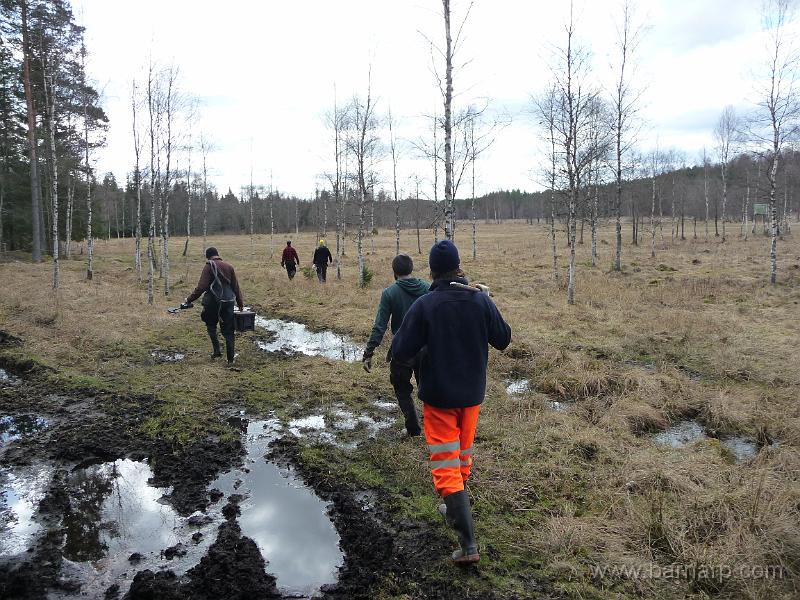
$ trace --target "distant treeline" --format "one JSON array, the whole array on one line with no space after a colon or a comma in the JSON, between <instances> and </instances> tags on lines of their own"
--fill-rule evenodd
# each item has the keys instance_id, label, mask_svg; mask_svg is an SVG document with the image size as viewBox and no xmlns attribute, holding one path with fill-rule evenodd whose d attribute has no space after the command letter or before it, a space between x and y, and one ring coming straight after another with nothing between
<instances>
[{"instance_id":1,"label":"distant treeline","mask_svg":"<svg viewBox=\"0 0 800 600\"><path fill-rule=\"evenodd\" d=\"M721 215L721 182L719 165L710 164L705 167L692 166L664 172L656 176L656 212L662 216L662 225L674 216L676 223L705 219L705 196L707 183L711 222L718 226ZM252 192L254 234L271 232L270 203L275 233L335 230L336 208L330 190L322 190L315 199L299 198L259 187ZM95 212L93 230L96 237L131 237L134 232L136 203L135 190L130 180L123 189L109 172L100 182L94 182ZM539 222L550 219L550 190L530 193L518 189L490 192L475 199L476 218L479 222L500 222L511 219ZM729 165L729 177L727 217L729 222L741 222L746 201L749 208L748 222L753 220L753 204L767 202L768 189L765 174L765 162L743 154ZM249 234L251 190L244 188L238 195L229 190L221 195L213 189L206 193L208 234ZM3 240L9 250L30 249L30 189L25 174L17 174L15 186L6 192L3 223ZM432 229L441 219L441 203L411 196L402 200L399 207L402 228ZM800 187L800 152L787 152L778 191L781 209L800 220L800 203L796 195ZM629 219L649 219L653 190L650 176L627 181L623 187L624 207ZM189 197L187 181L174 184L170 194L170 219L173 236L186 236ZM393 228L395 224L395 205L388 192L379 191L371 204L375 228ZM192 182L192 234L196 236L202 231L203 201L200 183ZM613 218L613 184L604 184L599 189L600 218ZM85 204L77 203L74 212L73 241L85 239ZM471 220L471 199L456 200L457 222ZM149 227L150 192L146 184L142 188L142 217L144 231ZM347 228L357 226L358 208L356 200L349 200L345 205ZM561 221L566 220L565 206L556 190L556 216ZM579 207L578 215L588 218L588 207ZM80 193L82 183L76 181L76 193Z\"/></svg>"}]
</instances>

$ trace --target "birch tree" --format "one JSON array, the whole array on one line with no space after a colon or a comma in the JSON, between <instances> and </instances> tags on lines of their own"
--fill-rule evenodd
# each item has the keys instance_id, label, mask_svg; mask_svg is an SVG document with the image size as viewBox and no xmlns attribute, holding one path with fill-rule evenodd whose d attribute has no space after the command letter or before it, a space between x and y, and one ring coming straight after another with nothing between
<instances>
[{"instance_id":1,"label":"birch tree","mask_svg":"<svg viewBox=\"0 0 800 600\"><path fill-rule=\"evenodd\" d=\"M703 170L703 186L704 192L705 214L705 241L709 242L709 205L708 182L708 170L709 162L707 157L706 148L704 147L702 152Z\"/></svg>"},{"instance_id":2,"label":"birch tree","mask_svg":"<svg viewBox=\"0 0 800 600\"><path fill-rule=\"evenodd\" d=\"M87 225L87 271L86 276L87 280L93 280L93 258L94 240L92 228L92 186L91 169L89 159L90 146L89 137L88 100L84 91L83 104L84 137L86 187ZM85 68L86 49L82 40L80 53L81 57L81 65L84 78L86 73Z\"/></svg>"},{"instance_id":3,"label":"birch tree","mask_svg":"<svg viewBox=\"0 0 800 600\"><path fill-rule=\"evenodd\" d=\"M454 39L452 33L452 21L451 0L442 0L442 13L444 24L445 44L443 49L429 40L432 58L437 54L444 62L444 80L440 75L435 57L432 62L433 69L443 101L444 112L441 124L444 134L445 194L443 212L445 235L447 239L453 239L455 230L455 167L453 147L454 117L453 109L454 87L453 82L454 60L461 45L463 29L474 2L469 2L465 11L463 19L458 27Z\"/></svg>"},{"instance_id":4,"label":"birch tree","mask_svg":"<svg viewBox=\"0 0 800 600\"><path fill-rule=\"evenodd\" d=\"M393 131L393 120L391 111L391 107L388 108L388 120L390 139L392 162L392 172L393 194L395 209L395 237L396 247L395 254L400 255L400 232L401 228L400 215L400 202L398 194L397 179L397 157L395 139Z\"/></svg>"},{"instance_id":5,"label":"birch tree","mask_svg":"<svg viewBox=\"0 0 800 600\"><path fill-rule=\"evenodd\" d=\"M172 66L165 71L165 85L163 105L166 131L164 140L165 166L164 181L161 188L163 191L161 232L162 236L162 271L164 295L168 297L170 292L169 217L170 196L172 191L174 173L171 169L171 163L175 142L175 134L174 129L176 125L177 114L181 107L181 101L179 97L177 88L178 70Z\"/></svg>"},{"instance_id":6,"label":"birch tree","mask_svg":"<svg viewBox=\"0 0 800 600\"><path fill-rule=\"evenodd\" d=\"M48 137L51 167L52 221L52 237L53 279L52 283L53 289L58 289L60 284L59 259L59 237L58 174L58 164L55 138L56 120L55 116L56 94L56 75L54 66L51 62L49 66L49 72L45 77L44 93L48 117Z\"/></svg>"},{"instance_id":7,"label":"birch tree","mask_svg":"<svg viewBox=\"0 0 800 600\"><path fill-rule=\"evenodd\" d=\"M132 120L132 129L135 161L134 168L134 184L136 196L135 250L135 267L137 274L138 281L142 282L141 248L142 234L141 201L141 173L140 164L141 142L139 128L137 122L137 110L139 103L135 78L132 83L131 96Z\"/></svg>"},{"instance_id":8,"label":"birch tree","mask_svg":"<svg viewBox=\"0 0 800 600\"><path fill-rule=\"evenodd\" d=\"M208 173L207 166L207 161L208 155L211 150L211 145L205 136L201 131L200 140L200 147L202 158L203 182L202 186L203 192L203 212L202 223L203 245L203 249L207 248L208 216L208 182L207 177Z\"/></svg>"},{"instance_id":9,"label":"birch tree","mask_svg":"<svg viewBox=\"0 0 800 600\"><path fill-rule=\"evenodd\" d=\"M565 28L566 39L564 45L556 50L554 65L552 69L558 93L558 103L559 111L555 120L561 152L563 153L569 224L568 235L570 254L567 289L567 304L574 305L575 289L575 267L577 231L576 226L580 188L585 184L586 172L590 167L595 158L590 134L592 114L599 90L588 80L590 73L588 51L577 43L575 24L571 6L569 21Z\"/></svg>"},{"instance_id":10,"label":"birch tree","mask_svg":"<svg viewBox=\"0 0 800 600\"><path fill-rule=\"evenodd\" d=\"M371 200L369 192L374 180L373 166L376 159L380 141L377 132L379 125L371 92L371 74L369 75L367 88L366 99L363 100L357 96L352 100L351 111L350 135L348 141L348 148L356 162L356 180L358 188L359 216L359 222L357 236L358 273L358 281L359 287L365 287L365 263L363 246L368 204Z\"/></svg>"},{"instance_id":11,"label":"birch tree","mask_svg":"<svg viewBox=\"0 0 800 600\"><path fill-rule=\"evenodd\" d=\"M28 23L28 0L20 0L23 64L23 78L27 111L27 128L30 171L32 234L31 252L33 263L42 261L41 200L41 190L38 170L36 125L37 116L31 78L31 57L32 53Z\"/></svg>"},{"instance_id":12,"label":"birch tree","mask_svg":"<svg viewBox=\"0 0 800 600\"><path fill-rule=\"evenodd\" d=\"M739 126L737 116L734 107L730 105L725 107L715 128L714 133L716 144L717 155L720 165L722 185L722 242L726 242L726 214L728 187L728 166Z\"/></svg>"},{"instance_id":13,"label":"birch tree","mask_svg":"<svg viewBox=\"0 0 800 600\"><path fill-rule=\"evenodd\" d=\"M559 279L557 246L556 235L556 189L559 172L556 164L559 159L559 155L557 151L557 140L556 119L559 108L558 103L560 99L559 89L554 85L546 90L542 95L534 99L534 110L540 126L544 129L546 142L548 147L548 165L545 170L548 183L548 194L550 207L549 230L551 240L553 264L553 278L556 283Z\"/></svg>"},{"instance_id":14,"label":"birch tree","mask_svg":"<svg viewBox=\"0 0 800 600\"><path fill-rule=\"evenodd\" d=\"M768 162L767 177L769 185L770 243L770 283L777 284L777 264L779 227L776 197L777 173L782 152L788 140L795 139L800 121L800 91L797 86L798 70L800 63L795 37L789 28L794 16L794 6L787 0L769 0L763 7L762 24L767 38L763 76L756 89L758 99L750 128L755 142Z\"/></svg>"},{"instance_id":15,"label":"birch tree","mask_svg":"<svg viewBox=\"0 0 800 600\"><path fill-rule=\"evenodd\" d=\"M156 165L157 155L157 145L158 141L157 132L158 125L156 121L160 113L157 103L156 93L155 68L151 59L148 69L147 96L147 102L149 122L150 164L150 195L151 193L148 239L148 303L152 305L154 301L155 251L154 243L156 232L156 225L157 177Z\"/></svg>"},{"instance_id":16,"label":"birch tree","mask_svg":"<svg viewBox=\"0 0 800 600\"><path fill-rule=\"evenodd\" d=\"M637 116L640 93L633 87L632 82L635 71L635 64L633 60L644 33L644 27L634 24L634 12L630 2L623 3L621 23L617 27L617 37L616 50L618 62L615 69L612 99L612 107L615 118L614 126L615 148L615 170L616 180L614 206L616 239L614 265L614 271L621 271L622 237L622 205L623 163L624 157L633 144L635 132L635 121Z\"/></svg>"}]
</instances>

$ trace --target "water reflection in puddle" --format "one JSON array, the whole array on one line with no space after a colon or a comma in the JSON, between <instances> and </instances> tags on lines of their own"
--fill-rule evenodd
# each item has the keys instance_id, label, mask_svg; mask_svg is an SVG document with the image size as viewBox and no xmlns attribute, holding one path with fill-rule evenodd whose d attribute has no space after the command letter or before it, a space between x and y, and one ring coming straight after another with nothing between
<instances>
[{"instance_id":1,"label":"water reflection in puddle","mask_svg":"<svg viewBox=\"0 0 800 600\"><path fill-rule=\"evenodd\" d=\"M508 382L506 387L506 391L508 395L517 395L527 393L530 389L530 383L528 379L520 379L518 380L513 380Z\"/></svg>"},{"instance_id":2,"label":"water reflection in puddle","mask_svg":"<svg viewBox=\"0 0 800 600\"><path fill-rule=\"evenodd\" d=\"M165 363L172 363L181 361L185 358L185 354L177 352L165 351L159 350L151 352L151 356L158 362Z\"/></svg>"},{"instance_id":3,"label":"water reflection in puddle","mask_svg":"<svg viewBox=\"0 0 800 600\"><path fill-rule=\"evenodd\" d=\"M19 469L0 469L0 556L13 556L27 551L31 546L35 538L43 529L34 519L40 502L44 497L53 475L52 467L41 465L36 465Z\"/></svg>"},{"instance_id":4,"label":"water reflection in puddle","mask_svg":"<svg viewBox=\"0 0 800 600\"><path fill-rule=\"evenodd\" d=\"M0 385L16 385L20 383L20 379L10 374L4 369L0 368Z\"/></svg>"},{"instance_id":5,"label":"water reflection in puddle","mask_svg":"<svg viewBox=\"0 0 800 600\"><path fill-rule=\"evenodd\" d=\"M665 430L653 436L653 441L658 444L678 449L702 440L711 439L702 425L694 421L687 420L680 422ZM751 459L759 453L759 447L755 441L741 436L730 436L719 439L720 445L728 450L733 456L736 462L741 462ZM777 446L777 441L772 446Z\"/></svg>"},{"instance_id":6,"label":"water reflection in puddle","mask_svg":"<svg viewBox=\"0 0 800 600\"><path fill-rule=\"evenodd\" d=\"M200 545L188 543L194 529L169 505L161 499L170 489L152 487L148 482L153 473L147 463L125 459L91 466L73 471L67 478L69 505L64 517L63 527L65 532L63 555L70 563L70 568L83 583L81 594L100 594L113 583L119 584L123 594L127 589L136 571L148 568L155 570L168 567L180 575L197 563L212 540L205 539ZM186 555L179 560L166 560L162 551L180 542L185 544ZM129 557L135 554L140 556L135 568L131 568Z\"/></svg>"},{"instance_id":7,"label":"water reflection in puddle","mask_svg":"<svg viewBox=\"0 0 800 600\"><path fill-rule=\"evenodd\" d=\"M679 448L703 439L707 437L703 428L697 422L691 421L682 421L665 430L655 435L653 439L657 444L669 446L675 448Z\"/></svg>"},{"instance_id":8,"label":"water reflection in puddle","mask_svg":"<svg viewBox=\"0 0 800 600\"><path fill-rule=\"evenodd\" d=\"M45 419L41 417L33 415L20 415L12 416L9 415L0 417L0 447L6 444L22 438L32 437L37 433L45 429L49 426L49 422Z\"/></svg>"},{"instance_id":9,"label":"water reflection in puddle","mask_svg":"<svg viewBox=\"0 0 800 600\"><path fill-rule=\"evenodd\" d=\"M276 420L251 421L247 426L247 452L246 469L237 469L221 475L211 486L229 494L236 493L246 497L240 504L241 514L238 519L243 535L253 538L267 562L267 571L277 577L277 584L285 594L312 595L322 586L336 581L338 569L343 561L338 535L327 514L329 505L320 499L290 471L283 470L263 458L271 441L277 437L280 426Z\"/></svg>"},{"instance_id":10,"label":"water reflection in puddle","mask_svg":"<svg viewBox=\"0 0 800 600\"><path fill-rule=\"evenodd\" d=\"M530 384L530 380L526 379L519 379L517 380L511 380L506 383L506 391L509 396L517 396L529 393L531 391ZM544 401L545 405L551 409L560 412L565 411L573 402L558 400L547 397Z\"/></svg>"},{"instance_id":11,"label":"water reflection in puddle","mask_svg":"<svg viewBox=\"0 0 800 600\"><path fill-rule=\"evenodd\" d=\"M355 343L348 337L330 331L312 332L304 324L276 319L267 319L256 316L255 321L256 326L274 334L274 339L267 341L257 341L259 348L267 352L279 352L287 354L299 353L311 356L321 356L332 359L354 362L360 360L364 350L363 346Z\"/></svg>"},{"instance_id":12,"label":"water reflection in puddle","mask_svg":"<svg viewBox=\"0 0 800 600\"><path fill-rule=\"evenodd\" d=\"M744 461L755 456L758 452L758 447L755 441L739 437L735 437L721 440L721 444L730 451L738 462Z\"/></svg>"},{"instance_id":13,"label":"water reflection in puddle","mask_svg":"<svg viewBox=\"0 0 800 600\"><path fill-rule=\"evenodd\" d=\"M340 439L338 434L360 430L364 430L367 436L360 438L360 440L376 438L381 430L391 427L396 420L392 417L375 418L368 415L359 415L340 407L334 407L328 415L312 415L290 421L287 430L296 437L306 439L316 443L332 445L345 450L351 450L357 448L359 444L359 440L347 439ZM391 404L392 409L396 409L396 404Z\"/></svg>"}]
</instances>

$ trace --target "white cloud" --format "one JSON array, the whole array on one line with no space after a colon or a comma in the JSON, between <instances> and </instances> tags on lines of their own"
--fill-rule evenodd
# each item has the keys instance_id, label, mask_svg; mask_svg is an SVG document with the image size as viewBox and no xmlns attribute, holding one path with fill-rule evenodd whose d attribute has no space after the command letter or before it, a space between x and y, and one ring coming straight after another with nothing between
<instances>
[{"instance_id":1,"label":"white cloud","mask_svg":"<svg viewBox=\"0 0 800 600\"><path fill-rule=\"evenodd\" d=\"M295 2L250 0L226 3L192 0L117 2L81 0L90 56L89 69L105 93L105 106L110 119L107 148L99 152L100 170L112 170L121 182L132 161L129 97L132 77L141 76L151 54L160 63L174 62L180 69L183 89L203 99L201 129L218 145L210 163L214 182L221 191L248 183L252 164L256 183L268 184L270 171L279 190L310 197L321 173L331 168L332 147L321 117L332 106L334 81L340 103L365 90L368 69L371 64L373 91L383 112L390 103L402 137L418 137L427 128L421 116L440 109L441 100L430 69L430 52L422 33L440 43L443 32L439 1L397 0L390 2L355 0ZM652 143L657 134L661 146L685 147L692 154L711 140L711 129L724 104L742 104L753 86L748 82L751 59L758 50L758 6L746 0L681 1L647 0L640 3L639 12L648 16L651 31L641 49L639 70L642 86L648 84L641 113L649 125L643 134L643 143ZM569 3L534 0L477 0L466 26L459 60L471 62L456 74L457 101L489 97L496 108L509 107L515 121L500 132L496 143L478 164L478 193L500 188L538 189L532 174L538 167L536 134L524 112L531 94L545 87L550 72L546 62L554 45L559 43ZM579 34L593 47L598 78L609 75L619 1L576 2ZM428 178L429 165L407 152L400 165L401 187L408 189L407 177L415 171ZM462 14L467 0L453 4L457 15ZM391 164L387 159L382 166L388 184Z\"/></svg>"}]
</instances>

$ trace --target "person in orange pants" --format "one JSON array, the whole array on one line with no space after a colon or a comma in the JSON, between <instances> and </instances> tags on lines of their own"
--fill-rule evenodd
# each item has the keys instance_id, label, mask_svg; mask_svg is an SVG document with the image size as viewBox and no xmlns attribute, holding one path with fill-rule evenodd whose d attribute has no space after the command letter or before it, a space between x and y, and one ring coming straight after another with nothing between
<instances>
[{"instance_id":1,"label":"person in orange pants","mask_svg":"<svg viewBox=\"0 0 800 600\"><path fill-rule=\"evenodd\" d=\"M458 534L460 548L452 554L452 561L463 566L480 561L469 500L464 484L470 476L473 457L473 444L481 405L485 395L489 345L502 350L510 344L512 331L485 290L470 286L462 271L457 247L447 239L432 246L429 257L432 282L429 293L419 298L412 304L392 342L392 355L400 360L407 360L422 352L418 394L423 403L424 431L430 454L430 464L435 488L444 500L443 512L448 523Z\"/></svg>"}]
</instances>

